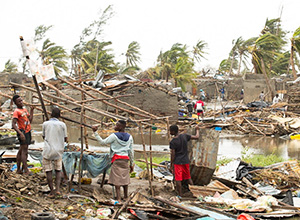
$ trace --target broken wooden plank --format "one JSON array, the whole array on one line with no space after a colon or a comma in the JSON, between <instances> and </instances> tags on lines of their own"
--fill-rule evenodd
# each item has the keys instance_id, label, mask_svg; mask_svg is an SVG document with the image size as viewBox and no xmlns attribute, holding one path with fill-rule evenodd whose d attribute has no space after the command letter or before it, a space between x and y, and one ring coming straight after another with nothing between
<instances>
[{"instance_id":1,"label":"broken wooden plank","mask_svg":"<svg viewBox=\"0 0 300 220\"><path fill-rule=\"evenodd\" d=\"M205 214L199 212L183 206L179 204L171 202L162 198L163 197L158 196L154 198L157 199L157 200L167 204L174 207L188 212L193 215L198 215L202 217L205 217L209 215Z\"/></svg>"}]
</instances>

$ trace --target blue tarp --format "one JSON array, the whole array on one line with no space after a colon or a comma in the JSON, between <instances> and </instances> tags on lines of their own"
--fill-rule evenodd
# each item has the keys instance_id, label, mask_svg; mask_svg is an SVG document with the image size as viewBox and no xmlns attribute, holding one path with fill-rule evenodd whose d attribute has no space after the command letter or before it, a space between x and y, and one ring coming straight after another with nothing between
<instances>
[{"instance_id":1,"label":"blue tarp","mask_svg":"<svg viewBox=\"0 0 300 220\"><path fill-rule=\"evenodd\" d=\"M87 170L92 177L94 178L98 176L98 175L102 173L110 167L110 162L109 154L107 153L96 153L92 155L87 154L83 154L82 163L82 170ZM77 158L77 168L79 164L80 152L64 152L63 155L63 163L67 174L74 174L75 172L74 167L75 161ZM40 151L28 151L29 155L35 160L38 160L42 165L42 152Z\"/></svg>"}]
</instances>

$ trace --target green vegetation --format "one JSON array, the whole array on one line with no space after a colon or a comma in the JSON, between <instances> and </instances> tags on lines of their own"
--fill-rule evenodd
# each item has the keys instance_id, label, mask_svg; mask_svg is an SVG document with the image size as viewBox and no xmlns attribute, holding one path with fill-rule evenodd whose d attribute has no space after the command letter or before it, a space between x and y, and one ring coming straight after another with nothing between
<instances>
[{"instance_id":1,"label":"green vegetation","mask_svg":"<svg viewBox=\"0 0 300 220\"><path fill-rule=\"evenodd\" d=\"M170 161L170 157L168 156L165 156L161 157L152 157L152 162L158 164L164 161ZM146 163L141 162L137 161L134 161L134 163L142 169L146 169ZM148 161L150 164L150 160L148 156ZM143 159L142 157L141 159Z\"/></svg>"},{"instance_id":2,"label":"green vegetation","mask_svg":"<svg viewBox=\"0 0 300 220\"><path fill-rule=\"evenodd\" d=\"M17 64L13 62L9 59L5 64L5 68L2 72L12 73L16 73L18 71L17 67L19 66Z\"/></svg>"},{"instance_id":3,"label":"green vegetation","mask_svg":"<svg viewBox=\"0 0 300 220\"><path fill-rule=\"evenodd\" d=\"M283 158L276 155L272 153L272 154L266 156L264 155L254 155L256 154L246 157L248 158L243 158L243 161L250 163L254 166L260 166L262 167L274 164L279 162L283 162L284 160Z\"/></svg>"}]
</instances>

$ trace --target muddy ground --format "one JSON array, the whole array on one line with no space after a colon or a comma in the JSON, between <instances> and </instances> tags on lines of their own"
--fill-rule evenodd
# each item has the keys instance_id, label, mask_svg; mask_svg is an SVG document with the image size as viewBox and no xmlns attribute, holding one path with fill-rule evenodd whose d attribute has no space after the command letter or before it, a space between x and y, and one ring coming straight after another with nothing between
<instances>
[{"instance_id":1,"label":"muddy ground","mask_svg":"<svg viewBox=\"0 0 300 220\"><path fill-rule=\"evenodd\" d=\"M31 175L21 175L14 172L2 170L0 185L0 211L7 217L14 220L31 219L32 213L38 213L47 211L55 214L57 218L62 219L72 219L70 218L80 219L84 216L87 209L109 208L112 210L117 210L122 205L114 205L112 186L105 183L102 189L99 183L103 180L101 174L98 178L92 179L92 184L88 185L81 185L81 189L80 191L78 185L72 185L71 191L69 194L67 185L62 186L62 195L53 199L47 196L48 192L44 192L47 184L45 175L42 173L34 173ZM164 181L155 179L152 183L151 181L155 196L160 196L166 199L176 199L176 193L173 188L171 182ZM140 188L139 193L146 196L150 196L149 180L135 178L131 178L131 182L129 186L129 194ZM190 192L185 190L184 196L181 200L195 200ZM96 203L91 202L94 199ZM75 196L77 195L82 195L79 197ZM77 179L75 175L74 180Z\"/></svg>"}]
</instances>

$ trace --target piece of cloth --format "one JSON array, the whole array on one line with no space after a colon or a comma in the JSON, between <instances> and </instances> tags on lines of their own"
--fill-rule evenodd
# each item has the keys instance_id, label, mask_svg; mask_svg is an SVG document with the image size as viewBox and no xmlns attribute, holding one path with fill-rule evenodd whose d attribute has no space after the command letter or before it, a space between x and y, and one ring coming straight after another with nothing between
<instances>
[{"instance_id":1,"label":"piece of cloth","mask_svg":"<svg viewBox=\"0 0 300 220\"><path fill-rule=\"evenodd\" d=\"M109 154L107 153L97 153L89 154L83 153L82 162L82 171L87 170L89 175L94 178L95 178L100 174L106 171L110 168L110 161ZM78 163L79 165L80 152L64 152L63 155L63 163L66 171L68 175L71 174L75 174L75 170L74 165L76 161L78 167ZM43 159L42 155L42 152L40 151L29 150L29 152L28 153L33 160L38 160L41 164Z\"/></svg>"},{"instance_id":2,"label":"piece of cloth","mask_svg":"<svg viewBox=\"0 0 300 220\"><path fill-rule=\"evenodd\" d=\"M43 157L49 160L57 160L61 158L64 151L64 147L65 139L67 136L67 128L64 122L59 121L57 118L51 118L49 121L45 121L42 126L42 134L44 138L44 140Z\"/></svg>"},{"instance_id":3,"label":"piece of cloth","mask_svg":"<svg viewBox=\"0 0 300 220\"><path fill-rule=\"evenodd\" d=\"M112 159L115 154L117 154L121 156L128 156L130 161L130 166L134 165L133 164L134 155L133 148L133 139L131 135L127 133L123 132L120 132L114 133L108 136L107 138L103 139L101 138L97 132L94 132L94 134L98 142L103 145L110 144L110 158Z\"/></svg>"},{"instance_id":4,"label":"piece of cloth","mask_svg":"<svg viewBox=\"0 0 300 220\"><path fill-rule=\"evenodd\" d=\"M30 116L26 108L21 108L23 109L17 108L16 108L13 114L13 118L17 119L17 124L19 129L21 130L25 130L25 133L28 133L31 129L31 125L29 120L29 116Z\"/></svg>"},{"instance_id":5,"label":"piece of cloth","mask_svg":"<svg viewBox=\"0 0 300 220\"><path fill-rule=\"evenodd\" d=\"M189 164L174 164L174 169L175 179L176 181L180 181L184 180L189 179L191 178L190 173Z\"/></svg>"},{"instance_id":6,"label":"piece of cloth","mask_svg":"<svg viewBox=\"0 0 300 220\"><path fill-rule=\"evenodd\" d=\"M177 137L175 137L171 140L170 145L170 149L174 149L175 151L174 165L175 164L189 164L188 149L187 144L188 146L188 142L191 138L191 135L185 134L181 134Z\"/></svg>"},{"instance_id":7,"label":"piece of cloth","mask_svg":"<svg viewBox=\"0 0 300 220\"><path fill-rule=\"evenodd\" d=\"M19 134L17 134L17 135L20 145L30 145L31 143L32 138L31 135L31 131L30 131L26 133L25 134L24 130L21 129L20 131L24 134L26 140L24 141L22 141Z\"/></svg>"},{"instance_id":8,"label":"piece of cloth","mask_svg":"<svg viewBox=\"0 0 300 220\"><path fill-rule=\"evenodd\" d=\"M53 169L57 171L61 171L62 169L62 158L61 158L57 160L48 160L45 158L43 158L42 163L43 168L45 172L52 171Z\"/></svg>"},{"instance_id":9,"label":"piece of cloth","mask_svg":"<svg viewBox=\"0 0 300 220\"><path fill-rule=\"evenodd\" d=\"M122 186L129 185L130 181L129 171L128 160L120 159L116 160L115 160L111 167L111 171L109 177L108 183L113 185L116 186Z\"/></svg>"},{"instance_id":10,"label":"piece of cloth","mask_svg":"<svg viewBox=\"0 0 300 220\"><path fill-rule=\"evenodd\" d=\"M122 159L129 160L130 158L128 156L124 156L115 154L114 155L112 158L111 162L112 164L115 160Z\"/></svg>"}]
</instances>

